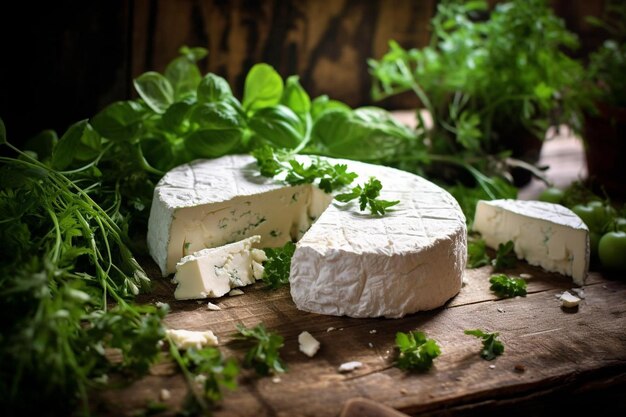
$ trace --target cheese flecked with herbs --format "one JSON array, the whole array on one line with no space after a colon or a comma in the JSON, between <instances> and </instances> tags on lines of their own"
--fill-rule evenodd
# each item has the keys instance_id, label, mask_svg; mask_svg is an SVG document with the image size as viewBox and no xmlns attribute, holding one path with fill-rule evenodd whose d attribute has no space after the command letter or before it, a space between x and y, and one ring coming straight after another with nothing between
<instances>
[{"instance_id":1,"label":"cheese flecked with herbs","mask_svg":"<svg viewBox=\"0 0 626 417\"><path fill-rule=\"evenodd\" d=\"M176 299L196 299L220 297L226 294L233 288L247 286L262 278L264 272L262 264L267 258L264 251L251 247L261 241L260 236L256 235L237 242L214 248L207 248L182 258L176 267L176 273L173 281L178 284L174 294Z\"/></svg>"},{"instance_id":2,"label":"cheese flecked with herbs","mask_svg":"<svg viewBox=\"0 0 626 417\"><path fill-rule=\"evenodd\" d=\"M478 201L473 228L480 233L489 247L497 248L499 244L512 240L517 259L525 259L529 264L542 267L546 270L571 276L576 284L583 285L588 272L590 252L589 233L587 226L575 213L562 205L545 202L504 199L506 200Z\"/></svg>"},{"instance_id":3,"label":"cheese flecked with herbs","mask_svg":"<svg viewBox=\"0 0 626 417\"><path fill-rule=\"evenodd\" d=\"M256 235L261 237L260 247L278 247L291 240L297 240L295 252L291 262L290 289L293 300L299 309L316 313L357 317L400 317L413 312L440 307L460 290L467 257L465 218L456 201L449 193L421 177L396 169L353 161L326 158L330 164L344 164L359 176L352 185L363 184L371 177L379 178L383 186L380 199L401 201L383 216L376 216L367 211L359 211L358 202L340 203L313 184L290 186L279 180L261 177L253 157L246 155L233 155L211 160L200 160L178 167L166 174L156 187L148 229L148 244L151 254L165 275L172 273L181 257L203 248L219 246Z\"/></svg>"}]
</instances>

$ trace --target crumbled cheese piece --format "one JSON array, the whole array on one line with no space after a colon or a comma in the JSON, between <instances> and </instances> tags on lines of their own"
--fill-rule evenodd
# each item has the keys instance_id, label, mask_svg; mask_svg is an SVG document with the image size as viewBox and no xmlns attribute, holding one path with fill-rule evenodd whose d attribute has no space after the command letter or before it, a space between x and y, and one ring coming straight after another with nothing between
<instances>
[{"instance_id":1,"label":"crumbled cheese piece","mask_svg":"<svg viewBox=\"0 0 626 417\"><path fill-rule=\"evenodd\" d=\"M217 305L210 302L208 302L207 306L208 310L217 311L222 310L220 309L222 308Z\"/></svg>"},{"instance_id":2,"label":"crumbled cheese piece","mask_svg":"<svg viewBox=\"0 0 626 417\"><path fill-rule=\"evenodd\" d=\"M303 332L299 334L298 338L299 346L299 350L309 357L313 357L316 354L320 347L320 343L307 331L303 331Z\"/></svg>"},{"instance_id":3,"label":"crumbled cheese piece","mask_svg":"<svg viewBox=\"0 0 626 417\"><path fill-rule=\"evenodd\" d=\"M171 394L169 390L164 388L165 389L161 389L160 394L160 398L162 401L166 401L170 399L171 398Z\"/></svg>"},{"instance_id":4,"label":"crumbled cheese piece","mask_svg":"<svg viewBox=\"0 0 626 417\"><path fill-rule=\"evenodd\" d=\"M227 294L230 296L235 296L242 295L245 293L242 290L238 289L233 289Z\"/></svg>"},{"instance_id":5,"label":"crumbled cheese piece","mask_svg":"<svg viewBox=\"0 0 626 417\"><path fill-rule=\"evenodd\" d=\"M368 332L371 334L376 334L377 332L377 330L375 329L373 329Z\"/></svg>"},{"instance_id":6,"label":"crumbled cheese piece","mask_svg":"<svg viewBox=\"0 0 626 417\"><path fill-rule=\"evenodd\" d=\"M351 362L342 363L338 368L338 372L343 373L345 373L353 371L362 367L363 365L361 362L357 361L349 361Z\"/></svg>"},{"instance_id":7,"label":"crumbled cheese piece","mask_svg":"<svg viewBox=\"0 0 626 417\"><path fill-rule=\"evenodd\" d=\"M328 327L326 331L326 332L330 332L336 330L336 328L334 327Z\"/></svg>"},{"instance_id":8,"label":"crumbled cheese piece","mask_svg":"<svg viewBox=\"0 0 626 417\"><path fill-rule=\"evenodd\" d=\"M532 275L527 273L523 273L519 275L519 277L524 279L528 279L532 278Z\"/></svg>"},{"instance_id":9,"label":"crumbled cheese piece","mask_svg":"<svg viewBox=\"0 0 626 417\"><path fill-rule=\"evenodd\" d=\"M580 298L566 291L561 295L560 299L562 307L569 308L577 307L579 304L581 300Z\"/></svg>"},{"instance_id":10,"label":"crumbled cheese piece","mask_svg":"<svg viewBox=\"0 0 626 417\"><path fill-rule=\"evenodd\" d=\"M205 346L218 346L218 339L212 331L193 331L181 329L167 329L166 333L179 349L184 349L193 348L200 349Z\"/></svg>"},{"instance_id":11,"label":"crumbled cheese piece","mask_svg":"<svg viewBox=\"0 0 626 417\"><path fill-rule=\"evenodd\" d=\"M497 308L497 311L500 313L504 313L505 311L505 310L501 308Z\"/></svg>"},{"instance_id":12,"label":"crumbled cheese piece","mask_svg":"<svg viewBox=\"0 0 626 417\"><path fill-rule=\"evenodd\" d=\"M583 288L572 288L571 291L576 294L579 298L584 299L585 297L585 293Z\"/></svg>"},{"instance_id":13,"label":"crumbled cheese piece","mask_svg":"<svg viewBox=\"0 0 626 417\"><path fill-rule=\"evenodd\" d=\"M368 345L369 348L374 348L374 347L373 343L369 342Z\"/></svg>"},{"instance_id":14,"label":"crumbled cheese piece","mask_svg":"<svg viewBox=\"0 0 626 417\"><path fill-rule=\"evenodd\" d=\"M275 383L279 383L281 382L281 378L277 376L275 376L272 378L272 382Z\"/></svg>"},{"instance_id":15,"label":"crumbled cheese piece","mask_svg":"<svg viewBox=\"0 0 626 417\"><path fill-rule=\"evenodd\" d=\"M496 366L492 364L493 365L489 365L490 370L491 369L495 369L496 367Z\"/></svg>"}]
</instances>

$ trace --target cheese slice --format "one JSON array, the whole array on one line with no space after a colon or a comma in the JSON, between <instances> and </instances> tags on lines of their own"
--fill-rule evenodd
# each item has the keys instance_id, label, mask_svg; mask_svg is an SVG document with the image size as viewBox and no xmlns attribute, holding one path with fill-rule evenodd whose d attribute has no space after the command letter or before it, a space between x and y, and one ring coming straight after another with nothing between
<instances>
[{"instance_id":1,"label":"cheese slice","mask_svg":"<svg viewBox=\"0 0 626 417\"><path fill-rule=\"evenodd\" d=\"M229 293L231 289L252 284L263 276L263 267L261 263L267 258L263 250L252 248L252 245L260 243L260 236L256 235L243 240L216 248L207 248L182 258L176 266L176 273L173 281L178 284L174 294L176 299L197 299L219 297Z\"/></svg>"},{"instance_id":2,"label":"cheese slice","mask_svg":"<svg viewBox=\"0 0 626 417\"><path fill-rule=\"evenodd\" d=\"M588 228L578 216L567 208L558 204L536 201L510 200L478 201L473 227L475 231L480 232L487 245L493 248L510 240L514 242L514 251L519 259L525 259L529 264L539 266L547 270L571 276L576 284L583 285L588 272L590 249Z\"/></svg>"},{"instance_id":3,"label":"cheese slice","mask_svg":"<svg viewBox=\"0 0 626 417\"><path fill-rule=\"evenodd\" d=\"M466 231L465 218L457 203L449 193L421 177L395 169L347 160L327 159L331 164L347 164L349 170L358 174L355 184L363 184L373 175L383 183L381 199L401 201L384 216L376 216L358 210L358 202L340 203L314 185L288 186L281 181L260 176L253 157L246 155L232 155L212 160L199 160L176 168L165 175L155 189L148 229L148 247L164 276L174 272L177 261L191 251L223 245L254 235L262 236L259 247L278 247L291 240L298 240L291 265L290 283L292 298L299 309L316 313L357 317L401 317L409 313L436 308L442 305L460 290L466 262Z\"/></svg>"}]
</instances>

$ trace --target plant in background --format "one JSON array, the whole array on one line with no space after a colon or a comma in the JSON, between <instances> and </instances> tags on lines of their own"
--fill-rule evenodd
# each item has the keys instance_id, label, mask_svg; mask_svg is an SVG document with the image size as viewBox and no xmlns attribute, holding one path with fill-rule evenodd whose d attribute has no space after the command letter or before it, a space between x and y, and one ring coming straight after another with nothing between
<instances>
[{"instance_id":1,"label":"plant in background","mask_svg":"<svg viewBox=\"0 0 626 417\"><path fill-rule=\"evenodd\" d=\"M506 171L502 165L532 167L507 157L513 156L528 157L518 148L517 137L531 134L542 141L548 127L567 123L576 130L580 129L580 104L574 94L583 77L583 69L580 63L570 58L563 52L563 48L576 48L577 37L565 28L563 21L556 17L544 0L516 0L499 4L489 14L486 1L463 1L441 1L431 22L432 34L430 45L419 49L405 49L392 40L389 51L379 60L369 60L374 83L372 93L376 100L411 90L432 116L433 124L429 127L417 109L418 129L426 135L429 152L437 155L458 156L458 159L438 157L432 161L465 166L469 163L484 173L501 174ZM454 182L459 178L458 171L445 166L436 166L428 172ZM525 162L536 162L530 158Z\"/></svg>"}]
</instances>

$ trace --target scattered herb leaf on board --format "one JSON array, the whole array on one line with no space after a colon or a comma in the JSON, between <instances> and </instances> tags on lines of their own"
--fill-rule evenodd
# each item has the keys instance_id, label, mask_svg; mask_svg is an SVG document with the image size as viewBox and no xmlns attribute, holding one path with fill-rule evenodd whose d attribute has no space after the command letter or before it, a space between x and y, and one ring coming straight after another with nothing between
<instances>
[{"instance_id":1,"label":"scattered herb leaf on board","mask_svg":"<svg viewBox=\"0 0 626 417\"><path fill-rule=\"evenodd\" d=\"M527 285L525 280L521 278L513 278L503 274L495 274L490 277L490 284L491 282L490 290L500 297L507 298L511 298L517 296L526 296L527 293L526 288Z\"/></svg>"},{"instance_id":2,"label":"scattered herb leaf on board","mask_svg":"<svg viewBox=\"0 0 626 417\"><path fill-rule=\"evenodd\" d=\"M441 351L435 340L427 338L424 332L418 331L409 331L408 333L396 332L396 345L399 351L395 366L401 369L421 372L429 370L433 364L433 360L440 355Z\"/></svg>"},{"instance_id":3,"label":"scattered herb leaf on board","mask_svg":"<svg viewBox=\"0 0 626 417\"><path fill-rule=\"evenodd\" d=\"M482 340L483 348L480 353L481 357L486 360L493 360L504 352L504 346L502 342L496 339L500 333L488 333L483 331L479 329L473 330L465 330L464 332L465 334L474 336Z\"/></svg>"},{"instance_id":4,"label":"scattered herb leaf on board","mask_svg":"<svg viewBox=\"0 0 626 417\"><path fill-rule=\"evenodd\" d=\"M262 281L271 289L275 289L289 284L289 280L291 261L296 245L292 242L287 242L282 248L268 248L264 249L266 255L268 259L263 263L264 271Z\"/></svg>"},{"instance_id":5,"label":"scattered herb leaf on board","mask_svg":"<svg viewBox=\"0 0 626 417\"><path fill-rule=\"evenodd\" d=\"M496 252L496 257L491 262L493 266L495 271L499 271L505 269L515 267L517 262L517 258L514 249L514 243L510 240L503 244L500 243Z\"/></svg>"},{"instance_id":6,"label":"scattered herb leaf on board","mask_svg":"<svg viewBox=\"0 0 626 417\"><path fill-rule=\"evenodd\" d=\"M238 332L235 336L237 339L242 340L252 345L247 352L244 358L243 364L245 368L253 368L259 376L266 376L272 373L276 374L286 372L286 366L280 357L280 350L283 346L284 341L283 337L268 331L262 323L252 328L247 328L241 324L236 325Z\"/></svg>"}]
</instances>

